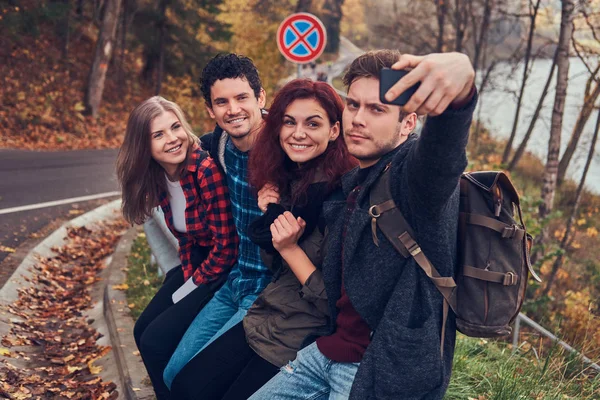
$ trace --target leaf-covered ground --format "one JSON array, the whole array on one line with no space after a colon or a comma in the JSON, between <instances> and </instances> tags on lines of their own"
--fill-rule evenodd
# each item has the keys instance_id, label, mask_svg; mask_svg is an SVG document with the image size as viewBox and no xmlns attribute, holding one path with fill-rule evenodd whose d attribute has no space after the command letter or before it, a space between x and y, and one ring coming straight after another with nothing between
<instances>
[{"instance_id":1,"label":"leaf-covered ground","mask_svg":"<svg viewBox=\"0 0 600 400\"><path fill-rule=\"evenodd\" d=\"M51 258L40 259L33 269L29 286L19 290L19 298L12 304L0 308L2 318L8 320L11 326L10 332L0 339L0 398L15 399L71 399L76 400L115 399L119 396L114 382L104 382L99 375L102 368L93 364L110 352L110 347L97 345L96 341L102 336L91 325L93 321L87 319L84 313L93 306L91 295L92 286L100 280L99 274L105 267L105 260L113 251L119 239L128 226L122 219L91 229L84 227L69 229L67 245L54 249L57 255Z\"/></svg>"}]
</instances>

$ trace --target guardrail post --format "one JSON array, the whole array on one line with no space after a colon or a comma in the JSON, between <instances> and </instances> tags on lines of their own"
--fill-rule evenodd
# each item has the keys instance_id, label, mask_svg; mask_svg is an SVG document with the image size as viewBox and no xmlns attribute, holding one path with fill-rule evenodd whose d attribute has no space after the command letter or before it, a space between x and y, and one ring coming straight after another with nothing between
<instances>
[{"instance_id":1,"label":"guardrail post","mask_svg":"<svg viewBox=\"0 0 600 400\"><path fill-rule=\"evenodd\" d=\"M520 327L520 320L521 314L519 313L516 318L515 321L513 331L513 336L512 347L513 345L512 352L513 354L517 351L519 343Z\"/></svg>"}]
</instances>

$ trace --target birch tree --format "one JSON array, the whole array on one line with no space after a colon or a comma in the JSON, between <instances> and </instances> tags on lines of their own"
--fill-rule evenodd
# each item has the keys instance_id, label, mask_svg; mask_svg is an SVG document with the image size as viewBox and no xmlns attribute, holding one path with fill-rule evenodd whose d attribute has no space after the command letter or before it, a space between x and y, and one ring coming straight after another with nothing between
<instances>
[{"instance_id":1,"label":"birch tree","mask_svg":"<svg viewBox=\"0 0 600 400\"><path fill-rule=\"evenodd\" d=\"M572 32L572 22L574 6L574 0L562 0L561 23L558 45L557 66L557 81L554 104L552 115L550 135L548 146L548 150L547 159L543 175L542 191L541 192L542 201L539 207L539 214L540 218L544 218L552 211L553 207L556 188L562 126L566 94L568 83L569 61L569 50ZM542 233L540 242L543 243L547 240L547 228Z\"/></svg>"},{"instance_id":2,"label":"birch tree","mask_svg":"<svg viewBox=\"0 0 600 400\"><path fill-rule=\"evenodd\" d=\"M121 8L121 0L106 0L105 5L104 15L101 22L101 27L96 45L95 51L86 91L85 100L86 113L91 115L95 118L97 117L103 94L105 81L108 68L115 45L115 37L117 25Z\"/></svg>"}]
</instances>

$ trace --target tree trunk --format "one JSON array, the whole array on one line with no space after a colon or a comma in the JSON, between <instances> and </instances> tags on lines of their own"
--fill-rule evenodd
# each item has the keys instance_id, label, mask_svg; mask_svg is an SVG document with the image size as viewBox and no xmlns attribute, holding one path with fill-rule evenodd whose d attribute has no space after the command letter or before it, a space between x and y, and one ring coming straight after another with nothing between
<instances>
[{"instance_id":1,"label":"tree trunk","mask_svg":"<svg viewBox=\"0 0 600 400\"><path fill-rule=\"evenodd\" d=\"M543 106L544 101L549 89L556 67L556 63L557 59L558 49L557 49L554 54L550 72L546 82L541 96L539 100L535 111L530 122L528 129L521 143L515 153L512 159L507 168L508 171L512 171L516 166L524 153L528 142L532 134L535 125L540 113Z\"/></svg>"},{"instance_id":2,"label":"tree trunk","mask_svg":"<svg viewBox=\"0 0 600 400\"><path fill-rule=\"evenodd\" d=\"M93 16L93 21L96 26L100 27L101 25L101 21L103 20L103 16L105 11L106 2L111 0L94 0L93 9L94 9Z\"/></svg>"},{"instance_id":3,"label":"tree trunk","mask_svg":"<svg viewBox=\"0 0 600 400\"><path fill-rule=\"evenodd\" d=\"M482 80L481 86L479 89L479 97L480 95L478 114L474 132L473 135L473 148L476 150L478 146L479 140L481 122L481 111L483 107L483 97L482 95L484 92L490 79L492 73L497 64L497 61L492 61L488 67L484 76ZM484 53L484 65L486 58Z\"/></svg>"},{"instance_id":4,"label":"tree trunk","mask_svg":"<svg viewBox=\"0 0 600 400\"><path fill-rule=\"evenodd\" d=\"M461 52L463 47L463 41L465 32L464 21L464 4L459 0L455 0L455 8L454 12L455 26L455 35L456 33L455 42L455 52Z\"/></svg>"},{"instance_id":5,"label":"tree trunk","mask_svg":"<svg viewBox=\"0 0 600 400\"><path fill-rule=\"evenodd\" d=\"M436 48L436 52L441 53L444 49L444 42L445 20L448 8L447 5L447 0L436 0L436 10L438 26L438 31Z\"/></svg>"},{"instance_id":6,"label":"tree trunk","mask_svg":"<svg viewBox=\"0 0 600 400\"><path fill-rule=\"evenodd\" d=\"M170 0L162 0L160 4L160 20L158 25L159 35L159 55L158 62L157 77L155 89L155 95L159 95L160 93L164 75L164 56L165 52L166 30L166 11L169 1Z\"/></svg>"},{"instance_id":7,"label":"tree trunk","mask_svg":"<svg viewBox=\"0 0 600 400\"><path fill-rule=\"evenodd\" d=\"M312 0L298 0L296 7L296 12L310 12L311 10L312 4Z\"/></svg>"},{"instance_id":8,"label":"tree trunk","mask_svg":"<svg viewBox=\"0 0 600 400\"><path fill-rule=\"evenodd\" d=\"M56 32L58 36L62 39L61 54L62 61L66 63L68 59L68 51L70 43L70 29L72 4L71 0L50 0L50 3L54 3L55 11L63 17L62 21L56 28Z\"/></svg>"},{"instance_id":9,"label":"tree trunk","mask_svg":"<svg viewBox=\"0 0 600 400\"><path fill-rule=\"evenodd\" d=\"M71 9L71 1L65 1L66 5L66 12L64 28L64 39L62 53L62 58L65 63L68 59L68 55L70 42L70 31Z\"/></svg>"},{"instance_id":10,"label":"tree trunk","mask_svg":"<svg viewBox=\"0 0 600 400\"><path fill-rule=\"evenodd\" d=\"M540 4L540 0L537 0L533 8L533 12L530 15L530 25L527 42L522 80L517 102L512 128L510 135L504 150L501 163L505 164L508 162L512 147L516 134L521 109L521 105L529 73L529 64L531 55L533 39L538 11Z\"/></svg>"},{"instance_id":11,"label":"tree trunk","mask_svg":"<svg viewBox=\"0 0 600 400\"><path fill-rule=\"evenodd\" d=\"M114 46L116 29L119 18L119 14L121 7L121 0L106 0L105 9L100 32L96 45L95 54L90 74L85 97L86 113L90 114L96 119L102 99L106 74Z\"/></svg>"},{"instance_id":12,"label":"tree trunk","mask_svg":"<svg viewBox=\"0 0 600 400\"><path fill-rule=\"evenodd\" d=\"M121 32L120 41L120 49L119 60L118 75L117 80L119 84L119 88L122 95L124 95L125 89L124 70L124 66L125 50L127 45L126 40L128 27L128 23L129 7L128 0L123 0L123 4L121 24L120 34Z\"/></svg>"},{"instance_id":13,"label":"tree trunk","mask_svg":"<svg viewBox=\"0 0 600 400\"><path fill-rule=\"evenodd\" d=\"M154 72L158 65L159 59L159 55L154 51L156 50L151 48L144 51L144 55L145 61L141 74L143 81L147 83L147 84L151 84L153 81Z\"/></svg>"},{"instance_id":14,"label":"tree trunk","mask_svg":"<svg viewBox=\"0 0 600 400\"><path fill-rule=\"evenodd\" d=\"M580 112L576 123L573 129L570 140L564 153L560 161L558 169L557 184L559 185L564 181L567 169L577 147L580 138L583 132L585 126L594 108L595 103L600 94L600 83L596 82L596 85L592 92L586 91L585 95L584 103ZM595 82L596 75L598 72L598 67L593 75L589 78L589 83Z\"/></svg>"},{"instance_id":15,"label":"tree trunk","mask_svg":"<svg viewBox=\"0 0 600 400\"><path fill-rule=\"evenodd\" d=\"M479 67L480 60L486 43L487 37L487 33L489 30L490 21L492 12L494 5L493 0L484 0L484 6L482 22L478 32L474 32L473 36L474 40L474 46L473 67L477 74ZM475 21L473 24L474 28L476 27ZM474 18L474 15L471 16Z\"/></svg>"},{"instance_id":16,"label":"tree trunk","mask_svg":"<svg viewBox=\"0 0 600 400\"><path fill-rule=\"evenodd\" d=\"M585 182L590 166L595 154L595 146L598 139L598 135L600 128L600 110L599 110L592 140L585 165L580 182L577 189L575 203L566 227L565 233L561 241L560 249L565 250L569 242L571 230L577 217L578 209L580 205ZM560 254L555 261L550 274L547 280L547 283L542 295L548 295L556 276L558 269L562 266L563 254Z\"/></svg>"},{"instance_id":17,"label":"tree trunk","mask_svg":"<svg viewBox=\"0 0 600 400\"><path fill-rule=\"evenodd\" d=\"M563 114L568 83L569 61L569 48L571 40L572 30L572 21L574 5L574 0L563 0L562 4L561 23L558 46L557 67L557 79L556 92L552 116L551 128L548 149L547 160L543 176L543 184L541 193L542 201L539 208L539 216L543 219L552 211L555 195L559 156ZM543 229L540 242L543 244L547 239L547 229Z\"/></svg>"},{"instance_id":18,"label":"tree trunk","mask_svg":"<svg viewBox=\"0 0 600 400\"><path fill-rule=\"evenodd\" d=\"M324 23L327 33L327 41L325 49L325 52L330 53L337 54L339 50L340 37L340 25L342 17L342 7L344 0L326 0L323 8L325 12L323 24Z\"/></svg>"}]
</instances>

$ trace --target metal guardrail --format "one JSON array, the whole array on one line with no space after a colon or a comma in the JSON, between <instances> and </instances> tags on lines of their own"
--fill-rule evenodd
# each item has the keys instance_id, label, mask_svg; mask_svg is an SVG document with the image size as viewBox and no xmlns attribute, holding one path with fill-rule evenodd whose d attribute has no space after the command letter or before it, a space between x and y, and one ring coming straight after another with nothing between
<instances>
[{"instance_id":1,"label":"metal guardrail","mask_svg":"<svg viewBox=\"0 0 600 400\"><path fill-rule=\"evenodd\" d=\"M596 371L600 372L600 366L565 342L560 339L537 323L522 313L519 313L515 321L513 332L513 354L518 349L520 329L521 323L524 323L562 347L571 353L575 354L581 358L581 360L587 364Z\"/></svg>"},{"instance_id":2,"label":"metal guardrail","mask_svg":"<svg viewBox=\"0 0 600 400\"><path fill-rule=\"evenodd\" d=\"M147 241L151 249L152 255L159 267L159 271L161 275L166 273L173 268L181 264L178 253L179 246L177 240L169 230L165 222L163 213L159 206L153 210L152 217L146 221L143 225Z\"/></svg>"}]
</instances>

